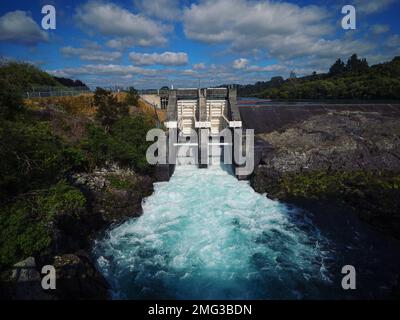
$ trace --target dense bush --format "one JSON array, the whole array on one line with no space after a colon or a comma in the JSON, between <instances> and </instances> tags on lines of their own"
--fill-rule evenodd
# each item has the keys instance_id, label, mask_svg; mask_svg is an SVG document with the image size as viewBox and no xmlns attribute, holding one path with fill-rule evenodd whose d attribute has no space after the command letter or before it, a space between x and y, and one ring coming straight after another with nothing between
<instances>
[{"instance_id":1,"label":"dense bush","mask_svg":"<svg viewBox=\"0 0 400 320\"><path fill-rule=\"evenodd\" d=\"M40 189L53 183L61 178L69 171L83 166L85 159L82 153L77 149L65 144L58 138L53 135L47 122L35 120L20 115L17 121L4 121L0 127L0 155L1 159L0 170L0 199L31 190Z\"/></svg>"},{"instance_id":2,"label":"dense bush","mask_svg":"<svg viewBox=\"0 0 400 320\"><path fill-rule=\"evenodd\" d=\"M124 166L129 166L140 172L148 172L149 168L145 155L150 142L146 142L146 137L147 131L154 127L154 120L142 114L138 114L134 116L122 118L114 123L109 132L106 132L103 128L93 124L88 125L88 136L82 142L81 147L87 154L91 167L103 165L108 162L116 162Z\"/></svg>"},{"instance_id":3,"label":"dense bush","mask_svg":"<svg viewBox=\"0 0 400 320\"><path fill-rule=\"evenodd\" d=\"M13 264L19 260L31 256L43 256L50 253L52 237L50 225L54 217L58 212L69 211L71 212L85 207L86 202L85 198L79 190L68 185L64 179L49 188L25 196L10 204L0 207L0 269L5 266Z\"/></svg>"}]
</instances>

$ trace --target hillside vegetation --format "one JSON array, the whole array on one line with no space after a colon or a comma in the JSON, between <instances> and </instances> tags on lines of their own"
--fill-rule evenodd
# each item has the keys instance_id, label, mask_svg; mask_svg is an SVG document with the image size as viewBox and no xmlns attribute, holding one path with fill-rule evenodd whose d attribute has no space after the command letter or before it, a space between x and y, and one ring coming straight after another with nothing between
<instances>
[{"instance_id":1,"label":"hillside vegetation","mask_svg":"<svg viewBox=\"0 0 400 320\"><path fill-rule=\"evenodd\" d=\"M77 87L87 87L84 83L78 80L74 80L63 78L59 78L52 76L36 67L27 63L11 62L0 62L0 79L2 86L5 83L15 91L22 92L30 91L36 88L52 87L56 88Z\"/></svg>"},{"instance_id":2,"label":"hillside vegetation","mask_svg":"<svg viewBox=\"0 0 400 320\"><path fill-rule=\"evenodd\" d=\"M365 59L360 59L354 54L346 63L339 59L332 65L328 73L324 74L315 74L300 78L293 76L285 81L282 77L273 77L270 81L264 82L259 82L254 85L238 86L239 95L244 97L251 96L263 98L282 99L358 99L362 100L377 99L400 99L400 57L395 57L392 61L380 64L369 66Z\"/></svg>"},{"instance_id":3,"label":"hillside vegetation","mask_svg":"<svg viewBox=\"0 0 400 320\"><path fill-rule=\"evenodd\" d=\"M155 119L139 110L135 112L128 112L130 106L127 101L120 101L108 91L99 88L93 96L67 97L75 101L66 104L65 99L57 98L30 101L27 106L21 97L19 89L26 85L34 83L46 83L50 85L58 85L51 76L27 64L12 64L12 70L18 70L17 75L11 76L6 72L10 66L1 68L0 109L0 211L0 270L30 256L40 259L54 251L52 226L57 215L61 212L74 216L88 209L87 198L71 181L71 176L76 173L89 173L98 168L114 164L143 175L149 175L153 171L146 161L145 154L149 144L145 139L147 131L155 126ZM24 82L21 86L20 80Z\"/></svg>"}]
</instances>

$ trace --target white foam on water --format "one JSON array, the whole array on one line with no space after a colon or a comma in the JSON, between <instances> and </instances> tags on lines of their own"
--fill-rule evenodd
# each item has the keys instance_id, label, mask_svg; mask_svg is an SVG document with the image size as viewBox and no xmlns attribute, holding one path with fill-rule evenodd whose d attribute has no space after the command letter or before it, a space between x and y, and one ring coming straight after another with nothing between
<instances>
[{"instance_id":1,"label":"white foam on water","mask_svg":"<svg viewBox=\"0 0 400 320\"><path fill-rule=\"evenodd\" d=\"M99 268L110 282L115 298L148 299L259 299L263 298L278 299L291 299L318 297L321 288L331 285L329 275L323 263L327 250L322 247L326 240L321 237L317 229L304 219L297 220L295 211L291 211L287 206L255 192L247 181L239 181L220 165L214 165L205 170L192 166L178 166L169 182L156 183L154 193L143 203L143 215L108 231L104 238L96 242L94 249Z\"/></svg>"}]
</instances>

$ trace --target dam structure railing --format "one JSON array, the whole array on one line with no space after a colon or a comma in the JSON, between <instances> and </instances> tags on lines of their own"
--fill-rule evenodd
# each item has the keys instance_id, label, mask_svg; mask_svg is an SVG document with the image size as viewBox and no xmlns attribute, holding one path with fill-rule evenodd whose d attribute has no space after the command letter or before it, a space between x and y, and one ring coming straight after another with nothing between
<instances>
[{"instance_id":1,"label":"dam structure railing","mask_svg":"<svg viewBox=\"0 0 400 320\"><path fill-rule=\"evenodd\" d=\"M163 125L170 131L175 132L176 136L176 140L173 145L176 149L176 161L172 164L156 166L161 175L160 180L168 180L174 169L174 164L185 164L188 159L197 159L196 163L191 162L191 164L195 164L202 168L207 168L211 162L213 157L221 157L223 153L223 148L229 144L233 144L221 140L220 134L223 129L242 129L242 123L237 104L237 91L233 86L228 88L181 88L169 91L167 110L167 120ZM196 140L191 139L195 136Z\"/></svg>"}]
</instances>

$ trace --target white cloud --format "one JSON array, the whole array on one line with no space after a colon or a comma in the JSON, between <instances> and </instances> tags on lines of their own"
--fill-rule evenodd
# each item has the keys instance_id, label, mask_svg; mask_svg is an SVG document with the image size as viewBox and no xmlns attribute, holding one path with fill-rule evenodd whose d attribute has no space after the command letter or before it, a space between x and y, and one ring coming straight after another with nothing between
<instances>
[{"instance_id":1,"label":"white cloud","mask_svg":"<svg viewBox=\"0 0 400 320\"><path fill-rule=\"evenodd\" d=\"M112 52L99 50L98 48L89 47L81 48L76 48L69 46L60 48L60 52L64 55L68 57L79 57L81 60L86 61L108 62L112 62L121 58L122 54L121 52L113 51Z\"/></svg>"},{"instance_id":2,"label":"white cloud","mask_svg":"<svg viewBox=\"0 0 400 320\"><path fill-rule=\"evenodd\" d=\"M197 63L199 64L194 64L193 67L194 70L202 70L206 69L206 65L203 63Z\"/></svg>"},{"instance_id":3,"label":"white cloud","mask_svg":"<svg viewBox=\"0 0 400 320\"><path fill-rule=\"evenodd\" d=\"M376 35L382 34L388 32L390 29L389 25L377 24L375 24L370 27L371 32Z\"/></svg>"},{"instance_id":4,"label":"white cloud","mask_svg":"<svg viewBox=\"0 0 400 320\"><path fill-rule=\"evenodd\" d=\"M135 0L134 2L137 8L144 13L149 16L150 16L165 20L179 20L181 13L179 6L179 0Z\"/></svg>"},{"instance_id":5,"label":"white cloud","mask_svg":"<svg viewBox=\"0 0 400 320\"><path fill-rule=\"evenodd\" d=\"M386 45L392 48L396 48L400 47L400 37L397 33L396 35L393 35L387 40Z\"/></svg>"},{"instance_id":6,"label":"white cloud","mask_svg":"<svg viewBox=\"0 0 400 320\"><path fill-rule=\"evenodd\" d=\"M233 63L233 68L236 69L243 69L247 66L249 61L247 59L243 58L238 58L240 59L236 59Z\"/></svg>"},{"instance_id":7,"label":"white cloud","mask_svg":"<svg viewBox=\"0 0 400 320\"><path fill-rule=\"evenodd\" d=\"M40 42L44 42L48 41L48 37L47 33L40 29L40 28L33 19L29 16L27 12L21 11L12 11L14 12L9 12L4 15L0 17L0 40L10 41L30 45L34 45Z\"/></svg>"},{"instance_id":8,"label":"white cloud","mask_svg":"<svg viewBox=\"0 0 400 320\"><path fill-rule=\"evenodd\" d=\"M291 3L285 2L238 0L207 0L198 4L194 4L184 9L184 29L186 36L192 39L208 43L225 43L229 45L231 50L245 54L251 52L262 52L279 59L289 59L299 56L303 56L315 53L317 49L327 53L337 46L338 41L324 40L331 36L335 26L333 14L322 7L312 6L306 6L302 7Z\"/></svg>"},{"instance_id":9,"label":"white cloud","mask_svg":"<svg viewBox=\"0 0 400 320\"><path fill-rule=\"evenodd\" d=\"M376 13L383 10L387 9L390 5L396 2L398 0L375 0L371 1L367 0L354 0L354 5L357 11L357 12L362 13L367 15L370 14Z\"/></svg>"},{"instance_id":10,"label":"white cloud","mask_svg":"<svg viewBox=\"0 0 400 320\"><path fill-rule=\"evenodd\" d=\"M300 31L312 35L319 35L329 31L326 24L322 23L328 15L327 11L321 8L314 6L300 7L294 4L282 2L270 2L272 1L259 2L243 0L218 0L214 1L208 0L198 5L194 4L184 10L184 28L186 35L190 38L206 42L214 42L237 41L244 37L248 37L255 39L270 34L289 35Z\"/></svg>"},{"instance_id":11,"label":"white cloud","mask_svg":"<svg viewBox=\"0 0 400 320\"><path fill-rule=\"evenodd\" d=\"M157 70L151 69L146 69L130 65L101 64L90 64L79 67L73 68L67 68L55 70L48 70L49 73L57 76L58 75L68 76L72 77L77 76L86 76L90 75L101 76L108 76L112 75L116 76L139 75L153 75L157 74Z\"/></svg>"},{"instance_id":12,"label":"white cloud","mask_svg":"<svg viewBox=\"0 0 400 320\"><path fill-rule=\"evenodd\" d=\"M121 45L126 44L143 46L164 45L167 41L165 34L167 29L148 18L139 14L134 14L129 11L114 4L100 1L90 1L85 4L77 8L75 16L81 27L89 32L96 31L100 32L103 36L112 36L117 37L111 45L112 47L117 48L117 44Z\"/></svg>"},{"instance_id":13,"label":"white cloud","mask_svg":"<svg viewBox=\"0 0 400 320\"><path fill-rule=\"evenodd\" d=\"M131 52L129 55L129 59L136 65L142 65L140 66L149 65L154 65L175 66L186 65L188 62L188 55L183 52L165 52L161 54L155 53L147 54L149 53L143 53Z\"/></svg>"}]
</instances>

